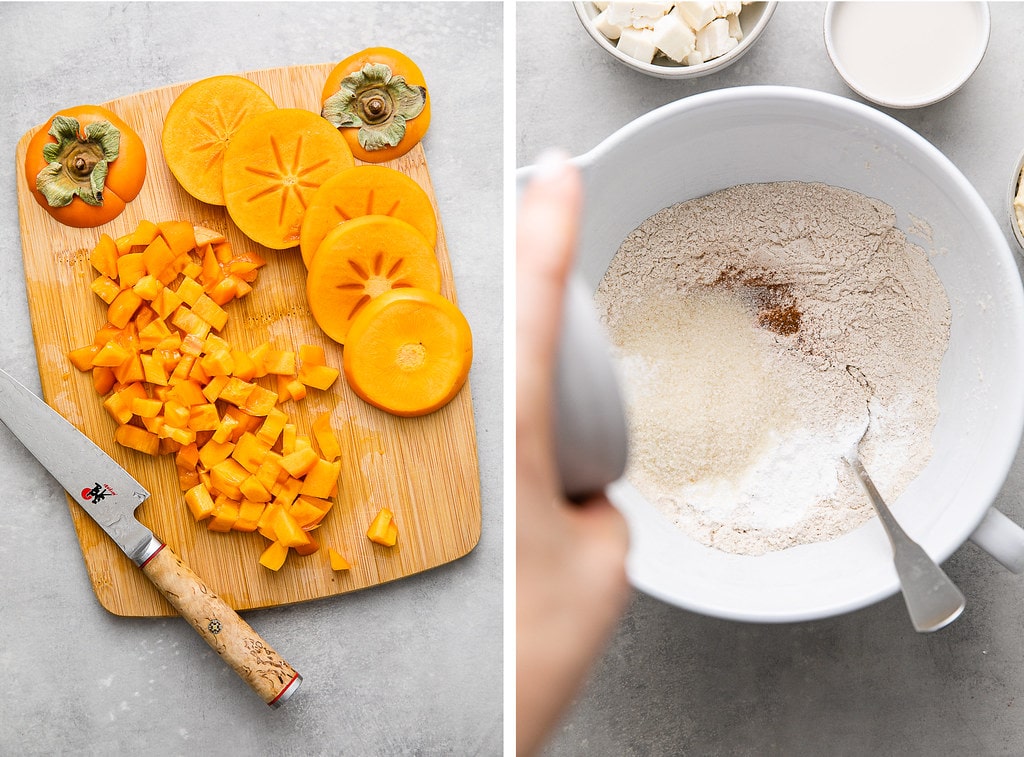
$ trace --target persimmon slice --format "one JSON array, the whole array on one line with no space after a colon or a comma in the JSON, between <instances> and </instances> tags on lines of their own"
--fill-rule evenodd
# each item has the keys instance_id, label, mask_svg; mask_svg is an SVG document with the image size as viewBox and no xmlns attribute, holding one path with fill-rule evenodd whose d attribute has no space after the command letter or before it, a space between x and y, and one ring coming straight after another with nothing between
<instances>
[{"instance_id":1,"label":"persimmon slice","mask_svg":"<svg viewBox=\"0 0 1024 757\"><path fill-rule=\"evenodd\" d=\"M429 196L415 180L400 171L381 165L357 165L340 172L322 184L314 194L304 216L300 236L300 246L303 259L307 267L327 233L342 222L366 215L388 215L407 222L420 231L432 247L436 244L437 234L436 215Z\"/></svg>"},{"instance_id":2,"label":"persimmon slice","mask_svg":"<svg viewBox=\"0 0 1024 757\"><path fill-rule=\"evenodd\" d=\"M242 124L250 117L276 109L276 104L268 93L249 79L235 75L221 75L200 80L190 85L178 95L169 109L162 129L162 149L169 169L184 190L200 201L221 206L225 204L223 185L223 161L226 148Z\"/></svg>"},{"instance_id":3,"label":"persimmon slice","mask_svg":"<svg viewBox=\"0 0 1024 757\"><path fill-rule=\"evenodd\" d=\"M344 345L352 321L369 302L392 289L418 288L440 293L441 277L440 267L432 248L420 232L403 220L381 215L367 215L345 222L329 232L315 254L307 276L307 301L315 321L330 338Z\"/></svg>"},{"instance_id":4,"label":"persimmon slice","mask_svg":"<svg viewBox=\"0 0 1024 757\"><path fill-rule=\"evenodd\" d=\"M423 415L438 410L454 398L466 382L472 360L472 337L469 325L461 311L452 303L436 292L413 288L392 290L372 300L357 315L350 328L343 355L343 371L353 391L365 401L392 414L408 417Z\"/></svg>"},{"instance_id":5,"label":"persimmon slice","mask_svg":"<svg viewBox=\"0 0 1024 757\"><path fill-rule=\"evenodd\" d=\"M346 141L336 129L315 113L299 109L281 108L255 116L242 124L226 148L224 156L223 183L226 207L231 218L241 231L256 242L273 249L284 249L298 245L302 218L313 194L320 185L338 172L355 165Z\"/></svg>"}]
</instances>

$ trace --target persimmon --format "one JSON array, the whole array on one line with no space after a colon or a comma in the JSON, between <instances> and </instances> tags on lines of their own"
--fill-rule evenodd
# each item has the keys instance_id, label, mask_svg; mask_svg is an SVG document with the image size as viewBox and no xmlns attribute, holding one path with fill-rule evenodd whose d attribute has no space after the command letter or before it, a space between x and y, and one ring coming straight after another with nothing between
<instances>
[{"instance_id":1,"label":"persimmon","mask_svg":"<svg viewBox=\"0 0 1024 757\"><path fill-rule=\"evenodd\" d=\"M330 338L344 345L352 321L368 302L392 289L414 287L439 293L441 282L440 267L432 248L418 231L406 222L388 216L370 215L357 218L340 225L328 233L312 260L307 279L307 301L315 321Z\"/></svg>"},{"instance_id":2,"label":"persimmon","mask_svg":"<svg viewBox=\"0 0 1024 757\"><path fill-rule=\"evenodd\" d=\"M225 149L242 124L250 117L276 109L276 104L269 94L253 81L238 75L222 75L205 78L190 85L178 95L168 110L162 130L162 149L168 168L185 191L200 201L221 206L225 204L223 185L223 163Z\"/></svg>"},{"instance_id":3,"label":"persimmon","mask_svg":"<svg viewBox=\"0 0 1024 757\"><path fill-rule=\"evenodd\" d=\"M319 186L336 173L355 164L345 137L314 113L302 109L280 108L248 118L235 133L224 152L223 183L226 207L231 218L243 233L260 244L273 249L284 249L298 245L301 222L312 195Z\"/></svg>"},{"instance_id":4,"label":"persimmon","mask_svg":"<svg viewBox=\"0 0 1024 757\"><path fill-rule=\"evenodd\" d=\"M365 162L380 163L401 157L423 138L430 124L430 99L423 74L415 62L399 51L384 47L371 47L344 59L330 73L325 83L321 99L323 117L341 130L356 157Z\"/></svg>"},{"instance_id":5,"label":"persimmon","mask_svg":"<svg viewBox=\"0 0 1024 757\"><path fill-rule=\"evenodd\" d=\"M366 215L388 215L407 222L421 232L432 248L436 244L437 234L436 215L429 196L415 180L400 171L381 165L356 165L339 173L322 184L314 194L303 218L300 234L300 249L307 268L320 244L328 232L342 222Z\"/></svg>"},{"instance_id":6,"label":"persimmon","mask_svg":"<svg viewBox=\"0 0 1024 757\"><path fill-rule=\"evenodd\" d=\"M36 200L54 219L68 226L90 229L115 219L140 192L146 178L147 158L142 138L127 123L109 109L94 105L81 105L58 111L35 133L28 145L24 169L26 178Z\"/></svg>"},{"instance_id":7,"label":"persimmon","mask_svg":"<svg viewBox=\"0 0 1024 757\"><path fill-rule=\"evenodd\" d=\"M472 335L467 321L457 306L439 294L422 289L407 288L392 290L370 301L355 317L348 332L343 355L343 371L353 391L365 401L389 413L407 417L423 415L438 410L454 398L466 382L472 360Z\"/></svg>"}]
</instances>

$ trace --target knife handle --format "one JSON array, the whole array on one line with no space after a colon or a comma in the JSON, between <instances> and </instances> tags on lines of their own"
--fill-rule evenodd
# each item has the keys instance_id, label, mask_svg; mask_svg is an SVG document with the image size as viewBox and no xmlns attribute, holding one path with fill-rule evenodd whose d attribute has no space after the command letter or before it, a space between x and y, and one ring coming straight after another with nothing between
<instances>
[{"instance_id":1,"label":"knife handle","mask_svg":"<svg viewBox=\"0 0 1024 757\"><path fill-rule=\"evenodd\" d=\"M274 708L280 707L298 688L303 678L285 661L225 602L207 586L203 580L180 560L171 549L154 538L154 551L138 566L177 611L264 701Z\"/></svg>"}]
</instances>

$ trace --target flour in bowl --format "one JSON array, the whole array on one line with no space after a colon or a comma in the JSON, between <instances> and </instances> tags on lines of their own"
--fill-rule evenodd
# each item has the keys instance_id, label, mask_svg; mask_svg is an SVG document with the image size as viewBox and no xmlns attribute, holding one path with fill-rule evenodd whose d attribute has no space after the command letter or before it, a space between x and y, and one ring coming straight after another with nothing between
<instances>
[{"instance_id":1,"label":"flour in bowl","mask_svg":"<svg viewBox=\"0 0 1024 757\"><path fill-rule=\"evenodd\" d=\"M837 537L873 516L873 508L840 458L864 434L859 453L883 496L893 502L931 457L930 435L938 415L936 388L949 333L950 311L945 292L924 250L908 242L888 205L851 191L816 183L780 182L737 186L662 210L641 224L621 245L597 290L596 299L611 336L624 385L631 445L628 479L682 530L701 542L729 552L754 554Z\"/></svg>"}]
</instances>

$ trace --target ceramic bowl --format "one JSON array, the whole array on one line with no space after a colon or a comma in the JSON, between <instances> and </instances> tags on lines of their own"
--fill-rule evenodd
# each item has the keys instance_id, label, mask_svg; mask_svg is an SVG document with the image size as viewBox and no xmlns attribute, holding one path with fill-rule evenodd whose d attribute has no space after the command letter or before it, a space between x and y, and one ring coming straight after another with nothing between
<instances>
[{"instance_id":1,"label":"ceramic bowl","mask_svg":"<svg viewBox=\"0 0 1024 757\"><path fill-rule=\"evenodd\" d=\"M593 20L599 12L593 2L586 1L572 3L583 26L598 46L618 61L632 69L654 77L669 79L686 79L699 77L719 71L733 64L753 46L766 28L779 2L751 2L743 7L738 17L744 36L737 46L723 55L700 64L688 66L677 63L662 55L656 56L653 62L649 63L633 58L618 50L614 41L610 40L594 27Z\"/></svg>"},{"instance_id":2,"label":"ceramic bowl","mask_svg":"<svg viewBox=\"0 0 1024 757\"><path fill-rule=\"evenodd\" d=\"M970 538L1015 571L1024 568L1024 531L992 507L1015 458L1024 428L1024 292L1006 235L972 185L940 151L911 129L881 111L848 98L793 87L751 86L704 92L661 107L622 128L591 151L574 159L584 177L587 202L582 225L576 273L593 293L624 238L645 219L665 207L735 185L771 181L815 181L846 188L883 201L896 209L897 223L911 241L927 249L951 304L951 334L938 385L939 418L931 438L934 450L930 463L891 506L904 528L935 559L942 561ZM712 616L752 622L792 622L832 616L858 609L893 595L899 588L888 541L877 518L836 539L754 556L731 554L700 544L676 528L624 478L612 484L608 493L627 518L632 536L627 569L634 587L675 605ZM532 168L520 171L519 182L528 182ZM921 238L922 218L930 228L927 239Z\"/></svg>"}]
</instances>

